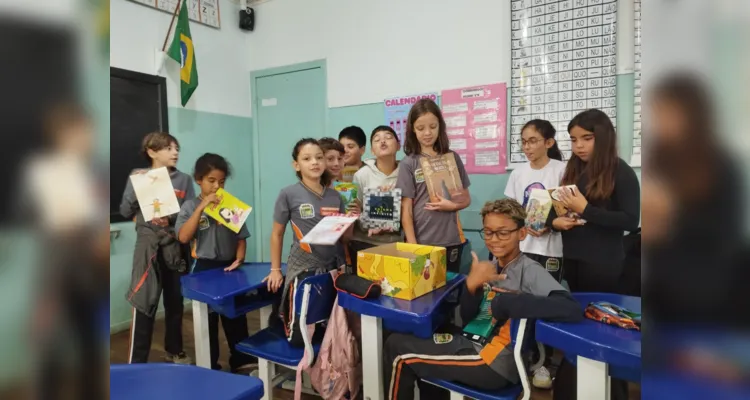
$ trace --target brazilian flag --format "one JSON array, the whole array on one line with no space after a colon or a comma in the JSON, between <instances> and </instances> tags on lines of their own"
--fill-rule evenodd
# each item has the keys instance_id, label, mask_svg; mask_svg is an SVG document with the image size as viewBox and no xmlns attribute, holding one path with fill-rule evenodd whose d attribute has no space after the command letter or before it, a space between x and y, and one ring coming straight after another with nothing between
<instances>
[{"instance_id":1,"label":"brazilian flag","mask_svg":"<svg viewBox=\"0 0 750 400\"><path fill-rule=\"evenodd\" d=\"M197 67L194 49L189 26L189 18L187 6L187 0L183 0L179 14L173 40L167 53L169 57L180 63L181 67L180 71L181 85L181 102L184 107L197 87L198 81Z\"/></svg>"}]
</instances>

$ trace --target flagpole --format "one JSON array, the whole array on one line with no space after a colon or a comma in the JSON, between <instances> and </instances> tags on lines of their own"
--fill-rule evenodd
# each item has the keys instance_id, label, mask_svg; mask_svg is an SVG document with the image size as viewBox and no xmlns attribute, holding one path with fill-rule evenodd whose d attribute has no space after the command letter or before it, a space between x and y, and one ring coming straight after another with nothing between
<instances>
[{"instance_id":1,"label":"flagpole","mask_svg":"<svg viewBox=\"0 0 750 400\"><path fill-rule=\"evenodd\" d=\"M184 1L188 1L186 0L178 0L177 4L170 23L167 34L166 34L162 50L162 52L164 52L166 48L167 42L173 26L175 20L181 7L181 2Z\"/></svg>"}]
</instances>

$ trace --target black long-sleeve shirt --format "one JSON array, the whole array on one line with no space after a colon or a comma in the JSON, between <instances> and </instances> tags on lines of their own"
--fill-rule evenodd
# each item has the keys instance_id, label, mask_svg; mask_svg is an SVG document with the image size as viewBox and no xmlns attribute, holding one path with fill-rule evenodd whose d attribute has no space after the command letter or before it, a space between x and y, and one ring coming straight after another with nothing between
<instances>
[{"instance_id":1,"label":"black long-sleeve shirt","mask_svg":"<svg viewBox=\"0 0 750 400\"><path fill-rule=\"evenodd\" d=\"M564 258L596 263L620 262L624 259L623 238L624 231L633 231L638 228L640 217L640 185L634 171L624 160L620 159L616 170L614 190L610 197L604 200L594 201L587 198L588 203L581 216L587 223L562 232ZM575 184L583 194L589 181L588 176L584 172ZM550 213L547 222L550 227L557 214L553 208Z\"/></svg>"}]
</instances>

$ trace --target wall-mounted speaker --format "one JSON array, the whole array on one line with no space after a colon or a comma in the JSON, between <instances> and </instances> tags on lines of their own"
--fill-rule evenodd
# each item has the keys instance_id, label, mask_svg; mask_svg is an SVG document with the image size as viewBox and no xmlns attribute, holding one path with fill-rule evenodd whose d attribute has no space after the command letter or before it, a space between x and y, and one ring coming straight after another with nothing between
<instances>
[{"instance_id":1,"label":"wall-mounted speaker","mask_svg":"<svg viewBox=\"0 0 750 400\"><path fill-rule=\"evenodd\" d=\"M255 20L255 13L253 8L249 7L243 10L239 10L239 28L243 30L252 31L254 30Z\"/></svg>"}]
</instances>

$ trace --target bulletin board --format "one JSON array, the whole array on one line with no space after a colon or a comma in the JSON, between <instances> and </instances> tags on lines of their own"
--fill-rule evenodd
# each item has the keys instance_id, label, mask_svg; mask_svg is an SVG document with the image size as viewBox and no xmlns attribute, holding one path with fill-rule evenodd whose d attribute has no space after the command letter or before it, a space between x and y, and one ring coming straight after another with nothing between
<instances>
[{"instance_id":1,"label":"bulletin board","mask_svg":"<svg viewBox=\"0 0 750 400\"><path fill-rule=\"evenodd\" d=\"M188 2L188 11L190 20L218 29L220 29L221 25L219 5L219 0L183 0ZM179 0L129 0L136 3L148 6L168 13L173 14L178 4Z\"/></svg>"},{"instance_id":2,"label":"bulletin board","mask_svg":"<svg viewBox=\"0 0 750 400\"><path fill-rule=\"evenodd\" d=\"M458 154L468 174L500 174L505 173L507 164L507 140L506 136L507 126L507 88L505 83L500 83L446 90L441 92L442 110L445 121L451 150Z\"/></svg>"}]
</instances>

